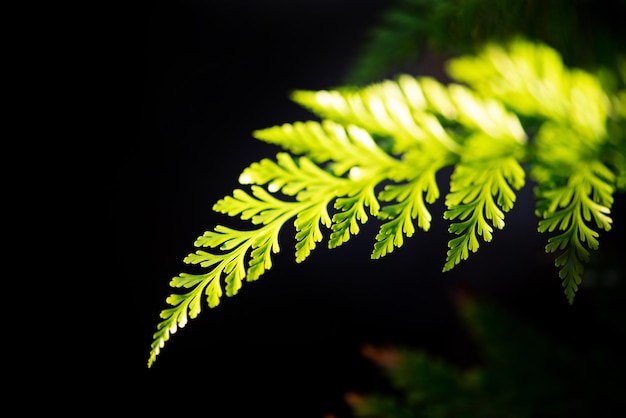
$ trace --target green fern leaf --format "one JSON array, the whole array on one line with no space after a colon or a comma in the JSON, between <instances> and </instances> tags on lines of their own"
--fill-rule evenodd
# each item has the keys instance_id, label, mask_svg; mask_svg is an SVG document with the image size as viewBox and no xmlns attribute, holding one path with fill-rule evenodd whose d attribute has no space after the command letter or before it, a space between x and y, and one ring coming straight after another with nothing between
<instances>
[{"instance_id":1,"label":"green fern leaf","mask_svg":"<svg viewBox=\"0 0 626 418\"><path fill-rule=\"evenodd\" d=\"M555 260L555 265L560 268L559 273L568 302L573 303L574 297L582 280L582 274L584 270L584 263L588 261L590 254L589 250L596 250L599 245L598 239L599 233L589 225L594 222L597 228L607 231L611 229L612 220L610 216L616 177L606 166L599 162L583 163L571 174L566 184L556 188L539 187L537 191L538 203L537 214L542 217L538 227L539 232L564 231L550 238L546 247L547 252L562 252Z\"/></svg>"},{"instance_id":2,"label":"green fern leaf","mask_svg":"<svg viewBox=\"0 0 626 418\"><path fill-rule=\"evenodd\" d=\"M331 227L332 221L327 209L331 202L346 191L349 183L348 179L333 176L316 165L305 157L300 157L296 163L288 153L278 153L277 162L265 159L246 168L240 177L241 183L269 184L268 188L274 192L280 191L288 196L295 196L295 202L287 202L274 198L264 200L273 200L278 203L278 207L291 207L288 217L295 217L294 224L296 231L296 262L302 262L323 238L320 225ZM258 185L252 185L253 190L261 189Z\"/></svg>"},{"instance_id":3,"label":"green fern leaf","mask_svg":"<svg viewBox=\"0 0 626 418\"><path fill-rule=\"evenodd\" d=\"M516 198L514 190L520 189L524 184L525 172L514 157L502 157L477 162L461 163L457 165L452 175L450 192L446 197L446 205L449 209L444 212L444 218L450 220L457 220L449 228L449 232L459 236L450 240L446 260L443 271L449 271L462 260L466 260L471 252L476 252L480 246L478 236L482 237L485 242L491 242L493 235L493 228L502 229L504 225L504 213L512 208Z\"/></svg>"},{"instance_id":4,"label":"green fern leaf","mask_svg":"<svg viewBox=\"0 0 626 418\"><path fill-rule=\"evenodd\" d=\"M152 365L164 345L169 339L171 334L174 334L179 328L183 328L187 323L189 318L193 319L201 312L201 302L202 294L206 293L209 306L213 307L218 305L222 292L219 282L220 269L217 268L208 273L200 275L195 275L181 274L179 277L172 280L174 288L179 278L181 283L185 283L181 286L188 287L195 286L192 290L184 294L172 294L165 301L174 307L162 310L160 316L162 320L157 326L157 331L153 336L153 341L148 362L148 368Z\"/></svg>"},{"instance_id":5,"label":"green fern leaf","mask_svg":"<svg viewBox=\"0 0 626 418\"><path fill-rule=\"evenodd\" d=\"M279 153L275 161L265 159L246 168L239 177L242 184L251 184L251 194L236 188L231 195L219 200L212 208L217 212L239 217L262 227L251 231L240 231L222 226L206 232L196 240L195 246L217 248L222 252L216 253L199 250L187 256L184 261L189 264L196 264L211 269L209 273L200 275L182 274L170 282L173 287L195 287L192 291L182 295L171 295L166 301L174 307L162 311L163 321L159 324L149 361L150 366L171 334L186 324L188 317L193 318L200 312L199 296L204 291L208 298L209 307L218 306L222 292L220 281L224 279L227 296L234 296L241 287L243 280L254 281L272 266L271 254L279 251L278 235L286 221L293 218L296 229L296 261L302 262L323 238L319 224L334 228L330 243L331 247L346 241L342 228L348 224L348 235L359 231L355 221L366 222L365 206L374 215L378 213L379 205L374 194L374 187L380 176L376 170L351 170L350 178L335 177L304 157L294 160L288 153ZM376 152L374 144L366 142L368 137L354 132L353 128L350 138L359 138L359 145L371 151L359 153L369 162L376 161L380 162L384 173L397 162L394 158L382 156ZM281 200L260 186L266 184L271 192L280 192L296 198L292 201ZM341 210L331 219L326 207L338 196L344 196L337 200L335 207ZM355 163L354 157L350 156L351 162Z\"/></svg>"},{"instance_id":6,"label":"green fern leaf","mask_svg":"<svg viewBox=\"0 0 626 418\"><path fill-rule=\"evenodd\" d=\"M424 231L429 231L432 217L425 203L433 203L438 199L440 194L435 175L439 169L446 165L447 159L431 160L418 157L416 158L407 158L411 165L419 174L406 183L386 185L379 195L379 199L383 202L397 202L383 206L378 217L385 222L380 227L371 257L375 259L382 257L403 245L405 236L410 237L416 232L412 220L417 219L417 226Z\"/></svg>"},{"instance_id":7,"label":"green fern leaf","mask_svg":"<svg viewBox=\"0 0 626 418\"><path fill-rule=\"evenodd\" d=\"M197 247L219 247L220 253L199 250L187 256L183 261L188 264L194 264L211 270L204 274L182 274L172 279L170 285L175 288L193 288L185 294L172 294L165 301L174 307L163 310L161 314L162 321L158 325L148 363L151 366L170 335L186 325L188 318L194 319L200 312L200 298L203 293L207 296L208 307L213 308L219 305L222 294L221 279L225 281L225 288L227 296L234 296L239 290L245 277L249 281L254 281L272 266L271 255L280 251L278 235L285 222L296 215L301 208L298 202L285 202L275 198L260 187L252 186L252 196L239 189L234 190L233 195L219 200L214 206L214 210L234 216L239 214L242 219L250 219L252 223L264 225L258 229L249 231L241 231L221 226L217 226L214 230L206 232L194 242Z\"/></svg>"},{"instance_id":8,"label":"green fern leaf","mask_svg":"<svg viewBox=\"0 0 626 418\"><path fill-rule=\"evenodd\" d=\"M403 74L394 81L389 80L359 89L351 89L327 91L311 91L297 90L292 95L292 99L296 102L322 117L345 125L354 124L375 135L391 138L393 142L392 151L399 154L424 143L437 142L451 152L459 151L459 146L430 111L438 112L448 117L454 117L454 109L449 102L445 87L431 77L418 78Z\"/></svg>"},{"instance_id":9,"label":"green fern leaf","mask_svg":"<svg viewBox=\"0 0 626 418\"><path fill-rule=\"evenodd\" d=\"M320 224L330 228L332 221L327 211L328 201L323 201L317 205L312 205L311 207L299 212L294 223L296 230L296 262L300 263L306 259L315 248L317 243L323 239L323 235L321 231Z\"/></svg>"},{"instance_id":10,"label":"green fern leaf","mask_svg":"<svg viewBox=\"0 0 626 418\"><path fill-rule=\"evenodd\" d=\"M250 220L254 224L267 224L272 222L285 214L285 208L289 206L282 201L277 199L260 187L256 186L252 186L252 196L240 189L235 189L232 196L228 196L218 201L213 208L215 211L227 214L232 217L238 215L244 220Z\"/></svg>"},{"instance_id":11,"label":"green fern leaf","mask_svg":"<svg viewBox=\"0 0 626 418\"><path fill-rule=\"evenodd\" d=\"M343 175L354 167L373 167L377 166L392 167L396 164L395 160L378 146L368 132L354 125L344 126L330 120L324 120L320 123L311 121L282 125L255 131L253 135L258 139L277 145L296 154L301 154L318 164L330 162L330 168L335 175Z\"/></svg>"},{"instance_id":12,"label":"green fern leaf","mask_svg":"<svg viewBox=\"0 0 626 418\"><path fill-rule=\"evenodd\" d=\"M560 124L570 126L590 139L606 137L606 120L610 107L610 101L598 78L582 70L565 68L559 53L546 45L519 39L504 46L492 43L485 46L480 54L452 59L447 64L448 73L455 79L467 83L476 91L487 97L492 97L520 114L551 120Z\"/></svg>"},{"instance_id":13,"label":"green fern leaf","mask_svg":"<svg viewBox=\"0 0 626 418\"><path fill-rule=\"evenodd\" d=\"M296 200L305 200L310 196L318 195L320 196L334 188L342 189L345 185L342 179L334 176L322 169L305 157L299 158L297 162L287 153L279 153L276 157L276 162L269 159L264 159L251 165L243 171L239 178L240 184L248 184L267 185L268 190L273 193L280 191L288 196L296 196Z\"/></svg>"},{"instance_id":14,"label":"green fern leaf","mask_svg":"<svg viewBox=\"0 0 626 418\"><path fill-rule=\"evenodd\" d=\"M375 178L368 182L355 182L354 187L355 193L344 197L338 198L335 203L334 207L340 211L333 216L332 232L329 242L329 248L335 248L348 241L351 234L358 234L360 230L359 226L359 222L363 224L367 222L368 216L366 207L369 207L369 212L374 216L379 213L380 205L375 195L374 186L378 183L379 179Z\"/></svg>"}]
</instances>

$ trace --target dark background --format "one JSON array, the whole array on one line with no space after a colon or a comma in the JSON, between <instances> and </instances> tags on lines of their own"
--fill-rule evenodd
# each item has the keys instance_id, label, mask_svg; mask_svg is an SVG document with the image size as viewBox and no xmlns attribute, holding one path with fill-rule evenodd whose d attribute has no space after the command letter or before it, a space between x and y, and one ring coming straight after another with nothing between
<instances>
[{"instance_id":1,"label":"dark background","mask_svg":"<svg viewBox=\"0 0 626 418\"><path fill-rule=\"evenodd\" d=\"M496 302L565 343L583 348L612 341L603 332L603 313L597 313L597 300L618 293L609 280L597 280L580 290L573 307L566 302L552 258L543 252L546 237L537 234L530 183L519 193L518 204L507 216L507 227L452 272L441 274L447 247L447 223L442 219L443 197L432 206L434 221L430 232L418 232L399 249L381 260L369 260L378 224L373 220L345 245L329 252L324 241L302 265L294 263L293 232L285 229L280 253L274 257L274 267L256 282L246 283L235 298L224 297L220 306L210 311L204 304L202 314L171 338L150 370L146 367L152 336L170 291L168 280L188 268L182 261L201 232L230 220L211 211L212 204L236 188L238 175L250 163L275 154L279 149L251 138L252 130L314 117L287 99L291 89L321 89L339 86L381 10L390 1L220 1L143 2L122 9L102 35L111 39L105 66L114 81L109 92L116 96L105 112L114 126L101 153L106 157L104 190L109 197L103 233L112 240L102 270L109 275L102 288L113 296L105 302L108 330L102 338L99 368L109 383L98 393L106 398L101 407L149 414L153 412L194 413L218 417L266 416L297 417L349 416L342 396L349 390L368 390L384 383L379 371L359 354L365 343L407 346L428 351L462 367L476 361L475 350L455 311L452 295L457 288ZM601 266L614 263L621 251L616 238L624 236L624 198L620 195L614 207L615 230L601 236L603 255L595 277L606 277ZM447 172L440 175L442 194L446 191ZM423 65L419 71L439 71Z\"/></svg>"}]
</instances>

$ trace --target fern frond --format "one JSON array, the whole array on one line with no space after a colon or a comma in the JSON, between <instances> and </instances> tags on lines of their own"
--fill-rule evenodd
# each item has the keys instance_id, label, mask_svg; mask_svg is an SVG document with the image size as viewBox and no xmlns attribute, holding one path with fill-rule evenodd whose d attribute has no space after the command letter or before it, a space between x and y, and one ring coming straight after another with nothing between
<instances>
[{"instance_id":1,"label":"fern frond","mask_svg":"<svg viewBox=\"0 0 626 418\"><path fill-rule=\"evenodd\" d=\"M286 124L255 132L255 136L265 141L278 144L294 152L304 153L320 163L326 162L335 175L347 174L347 178L343 182L334 178L333 193L338 196L333 207L339 211L332 218L332 233L329 240L329 248L336 248L349 240L350 236L360 232L359 224L367 222L369 213L377 217L380 209L380 204L376 196L375 187L381 182L387 180L401 180L413 175L414 168L407 165L406 161L397 159L384 152L375 142L367 131L354 125L343 126L333 121L324 120L321 124L314 122ZM273 173L265 176L255 175L264 182L275 177L276 170L265 169L266 173ZM243 176L250 176L250 171L246 171Z\"/></svg>"},{"instance_id":2,"label":"fern frond","mask_svg":"<svg viewBox=\"0 0 626 418\"><path fill-rule=\"evenodd\" d=\"M431 77L416 78L408 75L400 75L396 81L389 80L359 89L309 91L299 90L291 94L294 101L322 117L343 124L354 124L373 134L391 138L393 142L392 152L401 153L418 146L422 143L435 141L452 152L459 151L459 146L431 112L437 112L449 117L454 110L448 103L446 88Z\"/></svg>"},{"instance_id":3,"label":"fern frond","mask_svg":"<svg viewBox=\"0 0 626 418\"><path fill-rule=\"evenodd\" d=\"M538 205L537 213L541 218L538 229L541 233L559 231L559 234L549 238L546 251L551 253L562 252L555 260L555 265L560 268L559 273L568 301L572 303L581 281L585 262L589 261L590 251L599 247L598 239L599 233L591 227L593 223L598 229L607 231L611 229L612 220L610 216L616 177L606 166L598 161L587 163L583 163L574 170L564 185L551 188L539 186L537 192Z\"/></svg>"},{"instance_id":4,"label":"fern frond","mask_svg":"<svg viewBox=\"0 0 626 418\"><path fill-rule=\"evenodd\" d=\"M275 197L256 184L251 185L252 195L240 189L234 190L232 195L219 200L212 208L217 212L239 217L262 227L246 232L218 225L213 231L206 232L194 242L197 247L218 248L217 252L199 250L187 256L183 262L211 269L207 273L198 275L182 274L172 280L171 287L194 288L184 295L172 294L166 302L174 307L163 310L157 333L155 333L148 365L151 366L170 335L187 323L188 318L195 318L200 311L200 296L204 292L208 298L208 304L211 309L219 304L222 293L221 280L225 280L227 297L235 295L241 287L243 280L254 281L272 266L271 255L280 251L278 239L279 232L288 220L295 217L297 233L296 255L299 261L303 260L318 241L322 238L319 223L330 226L330 218L325 208L335 195L329 190L337 190L336 179L307 160L302 158L299 165L287 154L278 154L276 163L270 160L264 160L251 166L242 173L242 182L265 184L273 181L274 187L288 195L296 195L296 201L285 201ZM309 193L301 193L306 188Z\"/></svg>"},{"instance_id":5,"label":"fern frond","mask_svg":"<svg viewBox=\"0 0 626 418\"><path fill-rule=\"evenodd\" d=\"M285 209L284 202L275 198L261 187L256 186L252 186L252 196L240 189L235 189L232 196L225 197L217 202L214 206L215 211L227 214L232 217L239 215L242 220L250 220L254 224L267 224L272 222L282 215L284 215Z\"/></svg>"},{"instance_id":6,"label":"fern frond","mask_svg":"<svg viewBox=\"0 0 626 418\"><path fill-rule=\"evenodd\" d=\"M448 220L457 220L449 228L449 232L459 235L448 243L449 248L444 266L443 271L449 271L462 260L466 260L471 252L476 252L480 245L477 237L481 236L485 242L491 242L493 235L493 228L502 229L504 225L504 214L512 208L516 198L514 190L520 189L524 184L525 174L523 169L514 157L501 157L488 160L458 163L452 175L450 192L446 197L446 205L448 209L444 213L444 218Z\"/></svg>"},{"instance_id":7,"label":"fern frond","mask_svg":"<svg viewBox=\"0 0 626 418\"><path fill-rule=\"evenodd\" d=\"M166 300L172 307L163 310L161 314L162 321L158 325L148 363L150 367L171 334L187 323L188 318L195 318L200 311L200 296L204 291L211 309L219 304L222 293L221 280L225 280L227 297L235 295L241 287L243 280L254 281L272 266L271 255L280 251L278 236L286 221L293 218L296 231L296 262L302 262L323 238L320 225L333 228L329 244L331 248L347 241L350 235L358 232L358 223L367 221L366 206L374 216L378 213L380 207L374 192L375 185L384 178L388 165L396 164L395 159L389 158L379 170L359 170L354 166L347 178L335 177L305 157L294 160L288 153L278 153L275 160L265 159L252 164L241 173L240 180L241 184L250 184L251 194L241 189L235 189L231 195L219 200L212 208L217 212L239 217L261 227L246 232L218 225L213 231L206 232L194 242L197 247L218 248L214 252L199 250L187 256L183 262L211 269L207 273L198 275L182 274L171 281L171 287L194 288L186 294L173 294ZM326 207L336 199L335 207L340 210L331 218ZM294 200L283 200L270 193L280 192L287 196L293 196ZM260 186L267 185L268 191Z\"/></svg>"},{"instance_id":8,"label":"fern frond","mask_svg":"<svg viewBox=\"0 0 626 418\"><path fill-rule=\"evenodd\" d=\"M588 130L578 130L575 126L558 124L550 120L541 126L536 137L536 161L530 171L537 184L535 193L537 202L536 213L540 218L538 229L541 233L560 232L549 239L545 252L553 253L562 252L555 260L567 300L572 304L581 281L585 263L589 258L590 251L598 248L598 232L593 229L592 222L599 229L608 231L611 227L610 210L618 184L619 167L614 164L611 170L603 161L613 159L613 164L623 157L623 150L606 153L608 140L616 140L619 144L619 139L606 136L600 138L592 137L595 133Z\"/></svg>"},{"instance_id":9,"label":"fern frond","mask_svg":"<svg viewBox=\"0 0 626 418\"><path fill-rule=\"evenodd\" d=\"M371 257L375 259L382 257L403 245L405 236L410 237L416 232L412 220L417 219L417 226L424 231L429 231L431 223L432 216L425 203L434 203L440 196L439 188L436 179L437 172L451 162L448 156L442 155L437 158L437 153L409 153L405 158L406 164L413 169L413 175L407 182L398 184L387 184L379 194L379 200L386 203L382 208L378 216L383 222L380 227Z\"/></svg>"},{"instance_id":10,"label":"fern frond","mask_svg":"<svg viewBox=\"0 0 626 418\"><path fill-rule=\"evenodd\" d=\"M317 243L323 239L323 235L321 231L320 224L330 228L333 223L328 213L328 201L322 200L316 205L312 205L298 213L294 222L296 230L296 251L295 256L298 263L304 261L310 254L313 249L315 249Z\"/></svg>"},{"instance_id":11,"label":"fern frond","mask_svg":"<svg viewBox=\"0 0 626 418\"><path fill-rule=\"evenodd\" d=\"M536 138L534 163L531 168L532 177L537 181L538 215L542 217L539 226L540 232L550 232L557 228L563 233L549 239L546 252L563 251L555 261L568 299L571 304L581 280L584 262L589 258L589 249L598 248L598 234L585 223L593 218L600 229L610 229L609 209L616 183L615 174L602 163L608 139L607 122L609 115L619 118L618 99L608 97L598 78L580 69L566 69L558 52L544 44L532 43L519 39L506 46L490 44L475 56L460 57L449 62L448 69L451 76L467 83L476 91L500 101L518 113L542 120ZM611 158L617 167L623 152L615 152ZM591 171L580 167L595 167ZM579 176L585 175L584 182Z\"/></svg>"},{"instance_id":12,"label":"fern frond","mask_svg":"<svg viewBox=\"0 0 626 418\"><path fill-rule=\"evenodd\" d=\"M255 138L277 145L296 154L302 154L318 164L329 162L329 167L335 175L342 175L355 167L366 167L391 168L398 163L394 158L381 149L367 131L354 125L344 126L330 120L324 120L320 123L312 121L285 124L255 131L253 134ZM393 172L388 175L394 176Z\"/></svg>"},{"instance_id":13,"label":"fern frond","mask_svg":"<svg viewBox=\"0 0 626 418\"><path fill-rule=\"evenodd\" d=\"M481 132L493 139L495 143L510 143L516 142L520 144L525 144L528 139L525 131L517 115L511 112L501 103L490 98L486 98L481 96L464 86L452 82L448 87L450 100L456 112L456 120L467 129ZM483 147L474 147L469 151L474 153Z\"/></svg>"},{"instance_id":14,"label":"fern frond","mask_svg":"<svg viewBox=\"0 0 626 418\"><path fill-rule=\"evenodd\" d=\"M364 181L355 181L353 191L346 196L337 199L334 206L338 211L333 217L332 233L329 242L329 248L336 248L349 240L350 236L358 234L360 230L359 223L363 224L368 221L368 207L370 213L375 216L379 213L380 205L376 197L374 188L380 180L378 177ZM356 177L361 175L357 172Z\"/></svg>"},{"instance_id":15,"label":"fern frond","mask_svg":"<svg viewBox=\"0 0 626 418\"><path fill-rule=\"evenodd\" d=\"M243 171L239 178L241 184L267 185L268 190L273 193L280 191L288 196L295 196L297 200L306 200L309 195L322 195L331 189L337 188L341 189L345 183L342 179L327 172L305 157L301 157L296 161L287 153L281 152L276 155L276 161L266 159L253 163Z\"/></svg>"},{"instance_id":16,"label":"fern frond","mask_svg":"<svg viewBox=\"0 0 626 418\"><path fill-rule=\"evenodd\" d=\"M526 135L517 117L496 101L482 98L463 86L456 84L445 86L430 77L416 78L403 74L396 80L374 84L361 89L326 91L295 91L292 99L326 119L321 125L313 122L290 124L255 132L257 138L280 145L297 153L304 153L319 162L333 161L331 166L335 174L342 174L349 169L359 171L364 167L387 163L389 157L380 150L365 130L381 136L391 137L395 144L392 150L398 153L414 153L418 150L433 155L440 154L450 164L450 156L468 152L475 154L482 149L500 149L514 141L517 145L526 143ZM387 174L387 179L410 180L408 185L391 185L389 191L395 187L413 189L410 200L395 199L390 193L381 195L386 201L399 200L396 204L385 206L382 217L388 221L381 226L372 256L376 258L384 255L403 243L403 236L411 236L415 231L411 221L419 215L418 227L427 230L430 222L430 215L424 204L421 193L432 187L424 184L432 183L434 172L428 173L430 180L419 179L420 167L413 167L404 174L395 176ZM335 215L330 244L332 249L349 239L350 233L359 233L359 223L367 220L362 198L367 189L360 189L357 196L339 199L334 206L342 212ZM495 140L496 145L480 146L468 150L457 143L453 133L442 126L441 118L469 132L478 131ZM360 144L339 124L356 124L364 129L356 132L367 139L367 150L376 150L375 159L356 161L351 155L368 155L361 150L354 149L354 144ZM488 215L494 219L502 218L488 206ZM490 240L489 229L481 227L485 234ZM500 198L506 194L503 187ZM395 195L405 197L401 192ZM438 165L435 171L444 165Z\"/></svg>"},{"instance_id":17,"label":"fern frond","mask_svg":"<svg viewBox=\"0 0 626 418\"><path fill-rule=\"evenodd\" d=\"M478 54L451 59L447 65L447 72L456 80L465 82L482 95L498 100L520 114L548 119L563 125L573 126L577 131L582 132L590 139L606 137L606 120L610 105L610 101L598 78L582 70L565 68L559 53L546 45L539 43L531 43L521 38L505 46L490 43Z\"/></svg>"},{"instance_id":18,"label":"fern frond","mask_svg":"<svg viewBox=\"0 0 626 418\"><path fill-rule=\"evenodd\" d=\"M612 221L610 215L614 192L625 185L626 161L624 146L626 96L616 88L611 96L603 90L599 78L580 70L565 68L559 54L544 45L517 40L507 47L491 44L476 56L453 59L448 70L458 83L443 84L433 78L405 76L363 87L325 91L295 91L291 98L320 117L321 121L296 122L254 131L255 138L284 148L274 159L265 158L246 167L238 179L243 186L215 203L213 211L250 222L253 229L241 230L219 225L195 239L196 250L182 261L206 270L203 274L179 274L169 284L182 292L169 295L152 343L148 363L150 367L171 335L200 313L203 297L211 309L219 304L224 291L228 297L237 294L244 281L254 281L272 267L272 255L279 252L279 234L289 220L295 222L295 260L302 263L324 238L323 227L330 229L328 248L335 248L349 241L373 215L381 223L371 255L375 260L392 252L419 229L429 231L433 217L427 207L441 197L436 176L445 167L453 167L444 215L452 235L443 269L449 271L493 237L493 231L505 227L505 214L513 208L517 192L525 183L523 164L528 164L536 189L539 232L557 233L549 239L545 251L559 254L555 260L568 300L572 302L591 250L598 249L599 230L609 231ZM525 129L517 115L532 123L531 129Z\"/></svg>"},{"instance_id":19,"label":"fern frond","mask_svg":"<svg viewBox=\"0 0 626 418\"><path fill-rule=\"evenodd\" d=\"M189 274L183 273L171 280L170 285L175 288L192 288L189 292L182 294L172 294L165 301L173 307L162 310L160 316L163 320L157 325L157 331L154 335L148 365L150 367L172 334L187 324L188 319L193 319L200 313L202 294L206 295L209 308L213 308L219 305L222 294L221 278L226 282L226 294L230 296L235 295L241 287L244 277L249 281L256 280L266 270L271 268L271 253L279 252L278 233L290 214L286 213L283 219L277 220L256 230L248 231L240 231L219 226L213 231L207 232L196 240L196 246L220 247L221 252L216 253L199 250L187 256L183 261L188 264L196 264L211 270L203 274ZM249 254L249 262L245 262Z\"/></svg>"}]
</instances>

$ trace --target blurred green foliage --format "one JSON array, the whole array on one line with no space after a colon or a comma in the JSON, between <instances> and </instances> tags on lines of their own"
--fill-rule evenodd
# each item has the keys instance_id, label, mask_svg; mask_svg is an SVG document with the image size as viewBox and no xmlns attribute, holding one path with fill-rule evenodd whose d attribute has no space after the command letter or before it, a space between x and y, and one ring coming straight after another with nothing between
<instances>
[{"instance_id":1,"label":"blurred green foliage","mask_svg":"<svg viewBox=\"0 0 626 418\"><path fill-rule=\"evenodd\" d=\"M549 335L528 320L515 316L498 304L459 294L456 305L461 319L475 343L466 349L477 351L479 360L474 365L461 367L423 350L368 346L364 348L363 354L375 363L388 380L388 387L368 393L349 393L345 398L357 418L523 418L621 416L626 412L623 401L625 366L621 360L623 347L604 344L625 338L622 322L613 321L600 340L590 342L588 347L576 347Z\"/></svg>"},{"instance_id":2,"label":"blurred green foliage","mask_svg":"<svg viewBox=\"0 0 626 418\"><path fill-rule=\"evenodd\" d=\"M442 0L394 0L382 13L378 22L371 27L356 59L345 79L345 84L364 84L391 77L400 72L411 72L428 53L446 57L477 52L485 42L507 43L517 36L522 36L529 40L544 43L559 51L567 66L576 66L588 69L602 67L615 68L618 55L626 53L626 32L623 27L623 18L626 14L626 0L620 0Z\"/></svg>"}]
</instances>

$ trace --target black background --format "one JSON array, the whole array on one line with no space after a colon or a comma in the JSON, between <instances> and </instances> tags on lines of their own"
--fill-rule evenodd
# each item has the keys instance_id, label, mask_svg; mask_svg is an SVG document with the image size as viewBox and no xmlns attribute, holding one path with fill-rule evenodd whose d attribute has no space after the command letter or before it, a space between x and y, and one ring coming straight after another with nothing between
<instances>
[{"instance_id":1,"label":"black background","mask_svg":"<svg viewBox=\"0 0 626 418\"><path fill-rule=\"evenodd\" d=\"M100 315L107 324L99 338L98 371L108 383L99 389L100 407L143 413L196 413L218 417L266 416L297 417L349 416L342 395L349 390L368 390L383 384L381 373L359 354L365 343L400 345L423 349L458 365L475 362L475 350L457 316L451 295L459 288L500 304L568 344L584 346L604 341L601 322L594 315L594 299L608 291L604 286L582 288L573 306L567 304L551 257L544 253L545 238L536 232L531 183L519 192L518 205L507 215L507 227L452 272L441 273L447 247L447 223L442 219L443 197L431 207L434 218L430 232L419 232L392 254L378 261L369 258L377 228L375 220L368 223L360 234L341 247L329 252L322 243L303 264L294 263L292 233L286 229L273 267L255 283L246 283L235 298L224 297L220 306L210 311L204 304L203 313L171 338L150 370L146 365L153 333L170 290L168 280L188 267L181 262L203 231L230 220L211 211L212 204L236 188L238 175L250 163L275 154L279 149L251 138L252 130L314 117L287 99L291 89L324 89L340 85L371 25L388 1L220 1L145 2L122 8L102 34L106 50L107 96L116 96L104 112L110 123L102 128L108 134L100 151L106 162L102 167L105 216L102 232L111 239L102 269L106 277L99 287L107 296ZM620 254L616 238L624 235L624 198L615 201L615 230L600 237L607 254ZM440 173L443 194L449 173Z\"/></svg>"}]
</instances>

